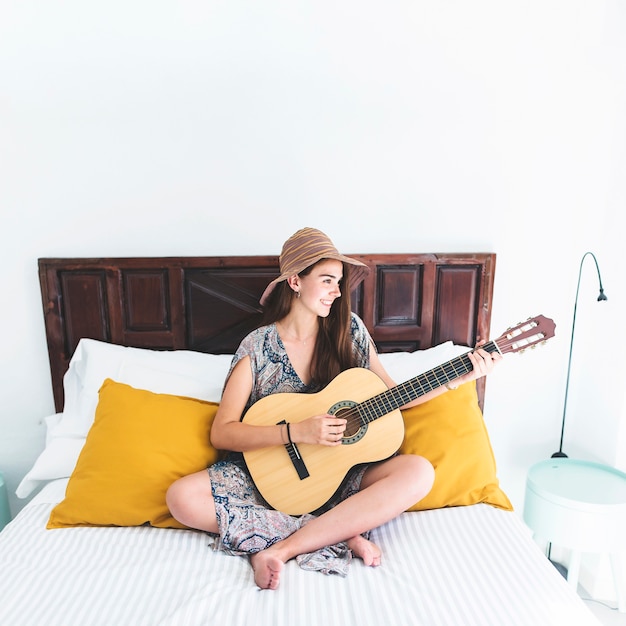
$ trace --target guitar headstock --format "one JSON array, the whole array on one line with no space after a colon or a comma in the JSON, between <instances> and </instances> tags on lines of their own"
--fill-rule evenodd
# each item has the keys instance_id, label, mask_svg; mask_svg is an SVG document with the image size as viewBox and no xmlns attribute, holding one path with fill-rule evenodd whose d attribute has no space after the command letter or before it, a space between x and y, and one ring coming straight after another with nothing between
<instances>
[{"instance_id":1,"label":"guitar headstock","mask_svg":"<svg viewBox=\"0 0 626 626\"><path fill-rule=\"evenodd\" d=\"M540 315L529 319L509 329L494 342L502 354L521 352L538 344L544 343L555 335L555 329L556 325L552 319Z\"/></svg>"}]
</instances>

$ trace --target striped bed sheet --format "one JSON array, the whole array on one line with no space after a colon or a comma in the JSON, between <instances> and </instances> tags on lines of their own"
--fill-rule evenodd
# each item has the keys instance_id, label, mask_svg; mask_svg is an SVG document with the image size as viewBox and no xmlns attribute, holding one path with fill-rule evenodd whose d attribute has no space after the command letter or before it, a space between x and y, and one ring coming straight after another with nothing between
<instances>
[{"instance_id":1,"label":"striped bed sheet","mask_svg":"<svg viewBox=\"0 0 626 626\"><path fill-rule=\"evenodd\" d=\"M373 569L354 559L346 578L304 571L293 562L287 563L278 591L262 591L255 587L248 560L212 550L212 537L199 532L148 527L44 529L51 509L63 496L66 481L51 482L0 534L0 624L23 626L167 626L219 624L223 626L314 626L336 624L380 625L501 625L598 624L596 618L540 551L517 514L481 505L404 514L373 532L373 540L383 548L383 566Z\"/></svg>"}]
</instances>

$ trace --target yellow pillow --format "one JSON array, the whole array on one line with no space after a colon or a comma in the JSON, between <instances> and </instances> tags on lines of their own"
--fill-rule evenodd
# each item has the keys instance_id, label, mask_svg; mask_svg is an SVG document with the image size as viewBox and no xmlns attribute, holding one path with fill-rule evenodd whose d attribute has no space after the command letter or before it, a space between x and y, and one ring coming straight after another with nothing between
<instances>
[{"instance_id":1,"label":"yellow pillow","mask_svg":"<svg viewBox=\"0 0 626 626\"><path fill-rule=\"evenodd\" d=\"M512 504L501 489L496 474L496 465L489 438L478 402L475 383L470 382L422 404L403 411L405 427L405 436L400 452L420 455L430 460L435 469L435 480L432 490L426 497L409 509L414 511L483 503L487 503L504 510L513 510Z\"/></svg>"},{"instance_id":2,"label":"yellow pillow","mask_svg":"<svg viewBox=\"0 0 626 626\"><path fill-rule=\"evenodd\" d=\"M166 489L178 478L203 469L217 460L217 452L210 444L208 434L219 404L189 398L155 393L138 389L107 379L101 387L95 419L68 484L65 499L52 510L47 528L100 525L137 526L145 523L159 527L186 528L171 517L165 501Z\"/></svg>"}]
</instances>

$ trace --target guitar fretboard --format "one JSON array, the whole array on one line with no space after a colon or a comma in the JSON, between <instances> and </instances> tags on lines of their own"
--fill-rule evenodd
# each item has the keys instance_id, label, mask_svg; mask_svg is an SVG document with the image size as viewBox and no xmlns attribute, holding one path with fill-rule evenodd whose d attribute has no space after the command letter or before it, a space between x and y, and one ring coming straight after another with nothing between
<instances>
[{"instance_id":1,"label":"guitar fretboard","mask_svg":"<svg viewBox=\"0 0 626 626\"><path fill-rule=\"evenodd\" d=\"M367 424L433 390L471 371L473 366L467 352L433 369L423 373L401 384L364 401L356 405L352 410L357 412L362 423ZM493 340L480 347L490 353L499 351L498 347Z\"/></svg>"}]
</instances>

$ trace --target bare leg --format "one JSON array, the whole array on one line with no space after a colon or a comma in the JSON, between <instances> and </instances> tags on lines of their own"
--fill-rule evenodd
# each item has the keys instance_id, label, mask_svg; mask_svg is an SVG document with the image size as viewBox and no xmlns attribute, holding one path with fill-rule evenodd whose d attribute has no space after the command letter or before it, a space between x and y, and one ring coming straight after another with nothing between
<instances>
[{"instance_id":1,"label":"bare leg","mask_svg":"<svg viewBox=\"0 0 626 626\"><path fill-rule=\"evenodd\" d=\"M312 552L323 547L348 540L357 550L357 556L361 556L367 564L380 563L380 550L373 544L368 546L365 539L359 536L363 532L377 527L397 516L427 494L432 486L435 471L425 458L409 455L400 455L369 468L365 473L359 493L343 501L327 512L311 521L287 538L252 556L251 560L257 585L264 589L275 589L279 586L280 573L285 562L298 555Z\"/></svg>"},{"instance_id":2,"label":"bare leg","mask_svg":"<svg viewBox=\"0 0 626 626\"><path fill-rule=\"evenodd\" d=\"M166 494L166 502L173 517L181 523L191 528L202 530L213 533L219 533L215 507L212 493L210 477L206 469L202 471L183 477L171 485Z\"/></svg>"}]
</instances>

